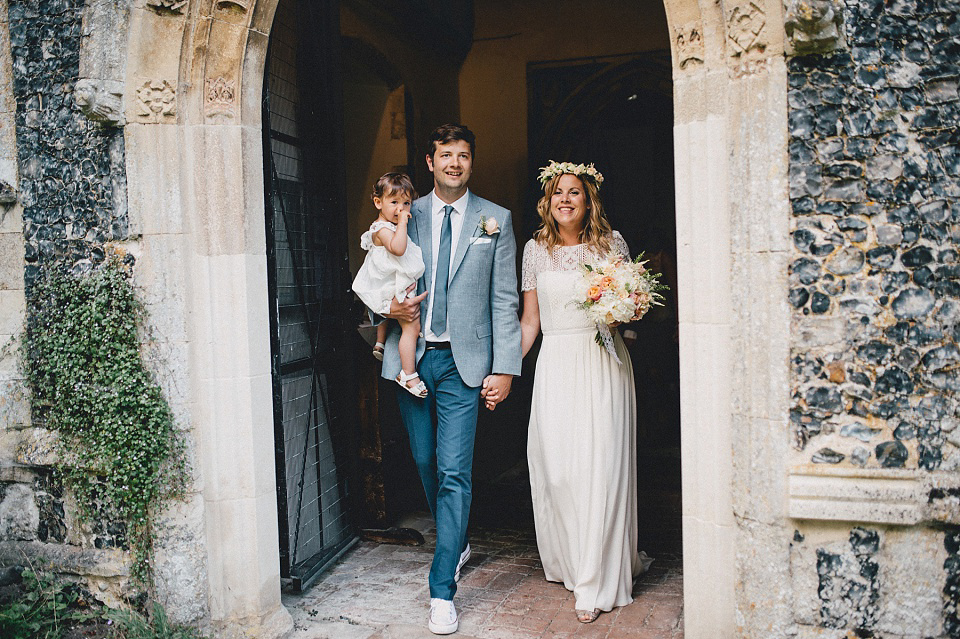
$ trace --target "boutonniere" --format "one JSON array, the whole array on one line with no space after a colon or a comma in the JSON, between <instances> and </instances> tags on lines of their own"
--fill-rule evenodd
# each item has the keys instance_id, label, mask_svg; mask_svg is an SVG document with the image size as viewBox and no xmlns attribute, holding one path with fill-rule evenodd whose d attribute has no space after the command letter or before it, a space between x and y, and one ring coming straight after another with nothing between
<instances>
[{"instance_id":1,"label":"boutonniere","mask_svg":"<svg viewBox=\"0 0 960 639\"><path fill-rule=\"evenodd\" d=\"M497 220L493 217L481 217L477 227L484 235L493 235L500 232L499 226Z\"/></svg>"}]
</instances>

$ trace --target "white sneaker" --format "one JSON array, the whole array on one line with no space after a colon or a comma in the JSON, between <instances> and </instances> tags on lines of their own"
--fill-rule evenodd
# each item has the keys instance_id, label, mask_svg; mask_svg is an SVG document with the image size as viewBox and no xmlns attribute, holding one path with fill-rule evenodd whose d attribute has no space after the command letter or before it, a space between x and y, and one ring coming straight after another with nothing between
<instances>
[{"instance_id":1,"label":"white sneaker","mask_svg":"<svg viewBox=\"0 0 960 639\"><path fill-rule=\"evenodd\" d=\"M438 598L431 598L430 603L431 606L428 624L428 629L433 633L439 635L444 635L451 634L457 631L459 625L457 613L454 605L452 601Z\"/></svg>"},{"instance_id":2,"label":"white sneaker","mask_svg":"<svg viewBox=\"0 0 960 639\"><path fill-rule=\"evenodd\" d=\"M463 551L460 556L456 570L455 575L455 582L459 582L461 575L461 570L469 560L471 557L471 549L469 543L468 543Z\"/></svg>"}]
</instances>

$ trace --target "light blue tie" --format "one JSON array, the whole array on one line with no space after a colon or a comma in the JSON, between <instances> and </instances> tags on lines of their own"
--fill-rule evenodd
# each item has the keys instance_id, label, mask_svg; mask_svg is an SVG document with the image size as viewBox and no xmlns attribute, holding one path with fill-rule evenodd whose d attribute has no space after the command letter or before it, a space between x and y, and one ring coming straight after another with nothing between
<instances>
[{"instance_id":1,"label":"light blue tie","mask_svg":"<svg viewBox=\"0 0 960 639\"><path fill-rule=\"evenodd\" d=\"M446 331L447 307L447 293L452 237L451 214L454 210L452 206L448 205L443 208L444 214L440 237L439 249L437 258L435 290L433 296L433 302L431 324L431 331L438 336Z\"/></svg>"}]
</instances>

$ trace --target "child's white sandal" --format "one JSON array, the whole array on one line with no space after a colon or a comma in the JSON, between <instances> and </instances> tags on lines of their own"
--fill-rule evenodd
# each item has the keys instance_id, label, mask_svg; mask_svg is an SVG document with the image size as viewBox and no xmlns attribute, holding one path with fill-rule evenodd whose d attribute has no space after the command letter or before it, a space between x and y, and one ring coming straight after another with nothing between
<instances>
[{"instance_id":1,"label":"child's white sandal","mask_svg":"<svg viewBox=\"0 0 960 639\"><path fill-rule=\"evenodd\" d=\"M428 394L427 388L421 379L415 386L409 386L407 382L420 376L416 371L408 375L403 371L401 370L395 381L406 390L413 395L419 398L426 398Z\"/></svg>"},{"instance_id":2,"label":"child's white sandal","mask_svg":"<svg viewBox=\"0 0 960 639\"><path fill-rule=\"evenodd\" d=\"M377 342L374 347L372 353L375 358L379 361L383 361L385 345L381 342Z\"/></svg>"}]
</instances>

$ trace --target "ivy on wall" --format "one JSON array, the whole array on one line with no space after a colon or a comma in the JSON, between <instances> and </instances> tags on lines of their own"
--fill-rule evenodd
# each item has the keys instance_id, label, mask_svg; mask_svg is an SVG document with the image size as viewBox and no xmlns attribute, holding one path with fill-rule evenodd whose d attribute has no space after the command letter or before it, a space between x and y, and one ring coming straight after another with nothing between
<instances>
[{"instance_id":1,"label":"ivy on wall","mask_svg":"<svg viewBox=\"0 0 960 639\"><path fill-rule=\"evenodd\" d=\"M128 544L135 554L134 577L146 580L151 543L150 518L160 500L180 494L184 488L185 467L183 445L176 432L172 412L151 374L143 367L138 330L145 312L135 295L126 267L118 256L111 257L97 268L80 275L53 268L46 269L27 295L30 308L25 347L27 380L31 388L34 420L59 434L58 471L75 494L83 515L116 518L126 523Z\"/></svg>"}]
</instances>

